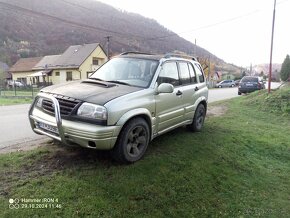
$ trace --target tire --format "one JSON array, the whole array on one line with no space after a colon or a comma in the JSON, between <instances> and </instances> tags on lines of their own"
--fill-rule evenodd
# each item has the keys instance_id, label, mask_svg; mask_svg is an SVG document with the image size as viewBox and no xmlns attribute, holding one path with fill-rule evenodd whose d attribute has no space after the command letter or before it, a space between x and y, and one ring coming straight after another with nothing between
<instances>
[{"instance_id":1,"label":"tire","mask_svg":"<svg viewBox=\"0 0 290 218\"><path fill-rule=\"evenodd\" d=\"M221 84L220 86L219 84L218 88L222 88Z\"/></svg>"},{"instance_id":2,"label":"tire","mask_svg":"<svg viewBox=\"0 0 290 218\"><path fill-rule=\"evenodd\" d=\"M132 163L137 161L141 159L144 155L148 146L149 140L149 135L150 133L149 128L147 123L144 119L140 118L134 118L128 122L123 128L120 133L116 143L112 151L111 152L113 159L114 159L119 162L124 163Z\"/></svg>"},{"instance_id":3,"label":"tire","mask_svg":"<svg viewBox=\"0 0 290 218\"><path fill-rule=\"evenodd\" d=\"M238 95L241 95L243 93L239 92L238 91Z\"/></svg>"},{"instance_id":4,"label":"tire","mask_svg":"<svg viewBox=\"0 0 290 218\"><path fill-rule=\"evenodd\" d=\"M232 87L236 86L232 84L231 87Z\"/></svg>"},{"instance_id":5,"label":"tire","mask_svg":"<svg viewBox=\"0 0 290 218\"><path fill-rule=\"evenodd\" d=\"M193 120L191 124L187 126L189 130L193 131L194 132L200 132L202 129L204 123L206 112L205 106L203 104L199 104L195 112Z\"/></svg>"}]
</instances>

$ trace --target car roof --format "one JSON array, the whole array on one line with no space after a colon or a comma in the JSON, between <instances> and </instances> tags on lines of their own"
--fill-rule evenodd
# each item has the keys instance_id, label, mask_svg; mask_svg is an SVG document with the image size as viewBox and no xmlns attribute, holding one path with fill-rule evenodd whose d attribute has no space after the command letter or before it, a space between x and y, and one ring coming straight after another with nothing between
<instances>
[{"instance_id":1,"label":"car roof","mask_svg":"<svg viewBox=\"0 0 290 218\"><path fill-rule=\"evenodd\" d=\"M158 54L153 54L137 52L125 52L115 57L133 58L136 58L152 60L156 60L158 61L162 59L166 59L171 60L169 59L180 60L184 60L197 61L195 57L190 56L181 54L169 53L164 55Z\"/></svg>"}]
</instances>

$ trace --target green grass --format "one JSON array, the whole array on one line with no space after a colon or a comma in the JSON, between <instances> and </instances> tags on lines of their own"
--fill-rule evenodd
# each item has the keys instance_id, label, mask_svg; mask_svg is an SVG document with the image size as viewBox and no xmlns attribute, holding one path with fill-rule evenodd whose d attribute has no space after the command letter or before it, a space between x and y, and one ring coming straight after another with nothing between
<instances>
[{"instance_id":1,"label":"green grass","mask_svg":"<svg viewBox=\"0 0 290 218\"><path fill-rule=\"evenodd\" d=\"M139 162L129 165L120 165L112 161L106 153L74 148L63 148L56 145L51 145L27 152L21 152L1 155L0 162L0 210L3 217L289 217L290 211L290 120L289 116L281 116L282 112L261 110L259 104L249 104L250 98L255 98L250 95L219 103L227 106L228 110L223 116L207 118L203 132L199 133L190 133L184 127L155 139L150 145L145 157ZM62 208L29 209L21 208L17 210L8 208L10 198L18 198L35 199L52 198L59 201L48 205Z\"/></svg>"},{"instance_id":2,"label":"green grass","mask_svg":"<svg viewBox=\"0 0 290 218\"><path fill-rule=\"evenodd\" d=\"M279 89L274 90L273 89L269 95L267 91L268 90L263 90L256 92L252 93L247 99L245 103L250 105L253 104L257 104L259 107L259 109L270 112L277 113L282 113L282 115L290 116L290 84L286 84L285 86Z\"/></svg>"},{"instance_id":3,"label":"green grass","mask_svg":"<svg viewBox=\"0 0 290 218\"><path fill-rule=\"evenodd\" d=\"M10 105L21 104L28 104L32 103L32 98L4 98L0 97L0 106Z\"/></svg>"}]
</instances>

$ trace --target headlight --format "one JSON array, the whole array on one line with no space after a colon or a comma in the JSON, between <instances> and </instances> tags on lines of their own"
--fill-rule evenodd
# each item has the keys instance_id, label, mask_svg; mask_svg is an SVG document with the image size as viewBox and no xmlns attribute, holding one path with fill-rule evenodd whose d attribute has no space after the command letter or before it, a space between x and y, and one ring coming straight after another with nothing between
<instances>
[{"instance_id":1,"label":"headlight","mask_svg":"<svg viewBox=\"0 0 290 218\"><path fill-rule=\"evenodd\" d=\"M83 103L79 108L77 112L77 115L83 117L91 118L101 120L106 120L107 118L107 111L105 107L89 103Z\"/></svg>"}]
</instances>

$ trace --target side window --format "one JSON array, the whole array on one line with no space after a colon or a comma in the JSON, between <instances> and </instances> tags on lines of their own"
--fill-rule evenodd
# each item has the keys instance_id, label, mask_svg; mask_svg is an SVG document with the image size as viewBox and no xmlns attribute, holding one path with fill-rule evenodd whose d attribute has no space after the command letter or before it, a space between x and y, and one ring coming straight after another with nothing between
<instances>
[{"instance_id":1,"label":"side window","mask_svg":"<svg viewBox=\"0 0 290 218\"><path fill-rule=\"evenodd\" d=\"M200 65L195 63L194 65L197 75L199 78L200 83L203 83L205 80L204 76L202 72L201 66Z\"/></svg>"},{"instance_id":2,"label":"side window","mask_svg":"<svg viewBox=\"0 0 290 218\"><path fill-rule=\"evenodd\" d=\"M181 83L179 83L179 78L178 73L177 66L176 62L168 62L163 65L158 78L158 84L165 83L169 83L173 85L173 86L177 86Z\"/></svg>"},{"instance_id":3,"label":"side window","mask_svg":"<svg viewBox=\"0 0 290 218\"><path fill-rule=\"evenodd\" d=\"M197 83L196 74L193 68L192 64L188 64L190 73L190 75L192 83Z\"/></svg>"},{"instance_id":4,"label":"side window","mask_svg":"<svg viewBox=\"0 0 290 218\"><path fill-rule=\"evenodd\" d=\"M189 71L188 64L184 62L179 62L180 78L182 85L189 84L190 84L190 76Z\"/></svg>"}]
</instances>

